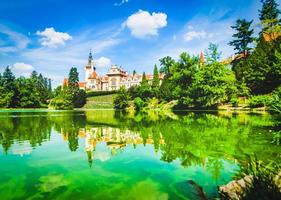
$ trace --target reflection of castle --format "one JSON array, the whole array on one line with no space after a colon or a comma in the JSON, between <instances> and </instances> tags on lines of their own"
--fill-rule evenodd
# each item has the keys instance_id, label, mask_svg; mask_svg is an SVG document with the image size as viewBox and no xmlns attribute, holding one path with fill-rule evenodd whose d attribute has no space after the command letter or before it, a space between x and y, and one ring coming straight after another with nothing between
<instances>
[{"instance_id":1,"label":"reflection of castle","mask_svg":"<svg viewBox=\"0 0 281 200\"><path fill-rule=\"evenodd\" d=\"M130 74L115 65L112 65L108 72L105 76L99 76L96 71L95 62L94 64L92 53L90 51L87 64L85 67L85 80L84 82L80 82L79 85L80 89L85 89L95 91L106 91L117 90L121 88L122 86L128 89L129 88L140 84L142 80L142 76L143 75L134 73L135 74ZM149 82L151 82L153 78L153 75L147 75L146 77ZM160 85L164 77L164 74L160 74L159 76L160 80ZM63 85L67 85L69 80L65 79L64 80Z\"/></svg>"},{"instance_id":2,"label":"reflection of castle","mask_svg":"<svg viewBox=\"0 0 281 200\"><path fill-rule=\"evenodd\" d=\"M110 150L112 156L116 155L117 153L128 145L132 145L135 147L138 145L150 144L152 145L154 144L154 140L152 139L152 135L149 134L147 138L143 139L142 137L139 133L128 130L121 131L120 129L108 127L98 127L100 128L80 129L78 134L79 138L84 138L85 140L85 147L84 147L87 154L88 160L90 165L92 164L94 157L94 151L96 150L97 144L101 143L105 143L107 148ZM160 136L159 141L156 141L160 144L158 145L163 145L164 143L164 138L163 140L161 133ZM64 140L65 140L69 139L63 133Z\"/></svg>"}]
</instances>

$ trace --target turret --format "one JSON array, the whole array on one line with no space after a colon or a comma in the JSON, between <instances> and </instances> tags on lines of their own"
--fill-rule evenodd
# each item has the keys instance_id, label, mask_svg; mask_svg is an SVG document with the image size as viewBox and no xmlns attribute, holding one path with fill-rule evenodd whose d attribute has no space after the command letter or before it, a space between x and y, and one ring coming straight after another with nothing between
<instances>
[{"instance_id":1,"label":"turret","mask_svg":"<svg viewBox=\"0 0 281 200\"><path fill-rule=\"evenodd\" d=\"M92 74L93 70L94 69L95 69L94 65L93 58L91 50L90 51L88 58L88 62L86 66L85 67L85 82L87 82L90 75Z\"/></svg>"}]
</instances>

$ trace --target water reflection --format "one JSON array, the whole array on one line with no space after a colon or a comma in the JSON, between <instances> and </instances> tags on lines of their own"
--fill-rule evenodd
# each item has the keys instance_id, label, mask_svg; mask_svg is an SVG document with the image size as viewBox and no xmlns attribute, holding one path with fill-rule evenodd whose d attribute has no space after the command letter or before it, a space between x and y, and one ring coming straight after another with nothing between
<instances>
[{"instance_id":1,"label":"water reflection","mask_svg":"<svg viewBox=\"0 0 281 200\"><path fill-rule=\"evenodd\" d=\"M62 134L63 140L68 142L69 150L75 152L79 147L79 139L84 141L84 149L87 155L88 160L91 166L94 158L94 153L98 143L105 143L113 156L130 144L135 147L138 145L153 145L155 152L161 151L161 161L170 162L179 159L183 166L198 165L204 166L208 163L215 168L219 168L221 159L230 160L237 162L242 162L246 155L258 155L259 159L268 161L280 159L280 154L278 146L270 143L270 132L275 123L274 117L267 115L253 115L245 114L235 115L227 113L218 114L208 113L190 113L178 115L168 115L163 116L154 114L151 118L147 115L142 115L132 116L112 111L95 111L83 112L74 112L50 113L46 112L38 113L1 113L0 118L1 122L0 129L0 142L6 154L10 153L23 156L31 153L33 148L42 145L45 141L49 141L53 130L58 133Z\"/></svg>"},{"instance_id":2,"label":"water reflection","mask_svg":"<svg viewBox=\"0 0 281 200\"><path fill-rule=\"evenodd\" d=\"M0 165L4 166L0 170L0 184L0 194L9 199L17 198L26 199L33 196L48 199L59 196L63 199L75 198L82 199L95 193L95 199L115 199L119 194L121 199L139 199L147 194L146 190L152 190L151 194L154 198L161 196L173 199L194 198L191 186L187 184L187 180L193 180L204 188L210 199L217 197L217 186L229 182L238 168L247 164L248 157L255 156L260 160L267 162L275 161L280 162L280 146L271 142L276 140L271 134L280 127L275 125L281 121L270 115L235 114L226 112L220 113L162 113L152 112L148 115L136 114L127 114L111 111L77 111L73 112L6 112L0 113ZM14 192L16 188L20 188L20 192ZM15 183L21 182L21 188Z\"/></svg>"}]
</instances>

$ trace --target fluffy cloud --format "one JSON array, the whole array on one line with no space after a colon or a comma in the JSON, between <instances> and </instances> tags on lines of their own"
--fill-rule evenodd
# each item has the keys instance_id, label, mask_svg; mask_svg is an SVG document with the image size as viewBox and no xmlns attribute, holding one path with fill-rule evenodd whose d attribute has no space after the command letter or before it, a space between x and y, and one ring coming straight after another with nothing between
<instances>
[{"instance_id":1,"label":"fluffy cloud","mask_svg":"<svg viewBox=\"0 0 281 200\"><path fill-rule=\"evenodd\" d=\"M34 68L32 65L21 62L16 62L18 63L13 64L12 68L16 76L26 76L24 77L30 76L31 72L35 69Z\"/></svg>"},{"instance_id":2,"label":"fluffy cloud","mask_svg":"<svg viewBox=\"0 0 281 200\"><path fill-rule=\"evenodd\" d=\"M110 66L111 62L112 61L108 58L104 57L100 57L100 58L96 60L96 66L101 68L108 67Z\"/></svg>"},{"instance_id":3,"label":"fluffy cloud","mask_svg":"<svg viewBox=\"0 0 281 200\"><path fill-rule=\"evenodd\" d=\"M18 62L14 64L13 67L13 68L17 70L28 71L35 69L34 68L32 65L23 63L21 61L20 63Z\"/></svg>"},{"instance_id":4,"label":"fluffy cloud","mask_svg":"<svg viewBox=\"0 0 281 200\"><path fill-rule=\"evenodd\" d=\"M43 31L37 31L36 34L43 37L40 40L41 45L46 46L51 48L55 48L60 45L64 45L66 40L71 40L72 38L68 33L58 32L52 27L51 28L47 28Z\"/></svg>"},{"instance_id":5,"label":"fluffy cloud","mask_svg":"<svg viewBox=\"0 0 281 200\"><path fill-rule=\"evenodd\" d=\"M212 38L213 36L213 34L208 33L204 31L190 31L184 34L184 40L188 42L194 39L201 39Z\"/></svg>"},{"instance_id":6,"label":"fluffy cloud","mask_svg":"<svg viewBox=\"0 0 281 200\"><path fill-rule=\"evenodd\" d=\"M153 12L152 14L146 11L139 10L138 12L128 17L128 18L124 24L126 27L130 29L132 35L137 38L144 38L148 36L154 36L158 35L158 30L166 26L167 26L167 15L164 13L157 13Z\"/></svg>"}]
</instances>

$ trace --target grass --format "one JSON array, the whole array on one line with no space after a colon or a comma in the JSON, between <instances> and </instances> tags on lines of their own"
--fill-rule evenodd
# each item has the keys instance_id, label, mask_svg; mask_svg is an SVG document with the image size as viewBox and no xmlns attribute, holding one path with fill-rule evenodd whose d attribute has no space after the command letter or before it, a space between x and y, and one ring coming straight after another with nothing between
<instances>
[{"instance_id":1,"label":"grass","mask_svg":"<svg viewBox=\"0 0 281 200\"><path fill-rule=\"evenodd\" d=\"M109 95L104 95L100 96L90 97L87 98L87 102L83 108L88 109L114 109L113 100L116 95L117 94L111 94Z\"/></svg>"}]
</instances>

